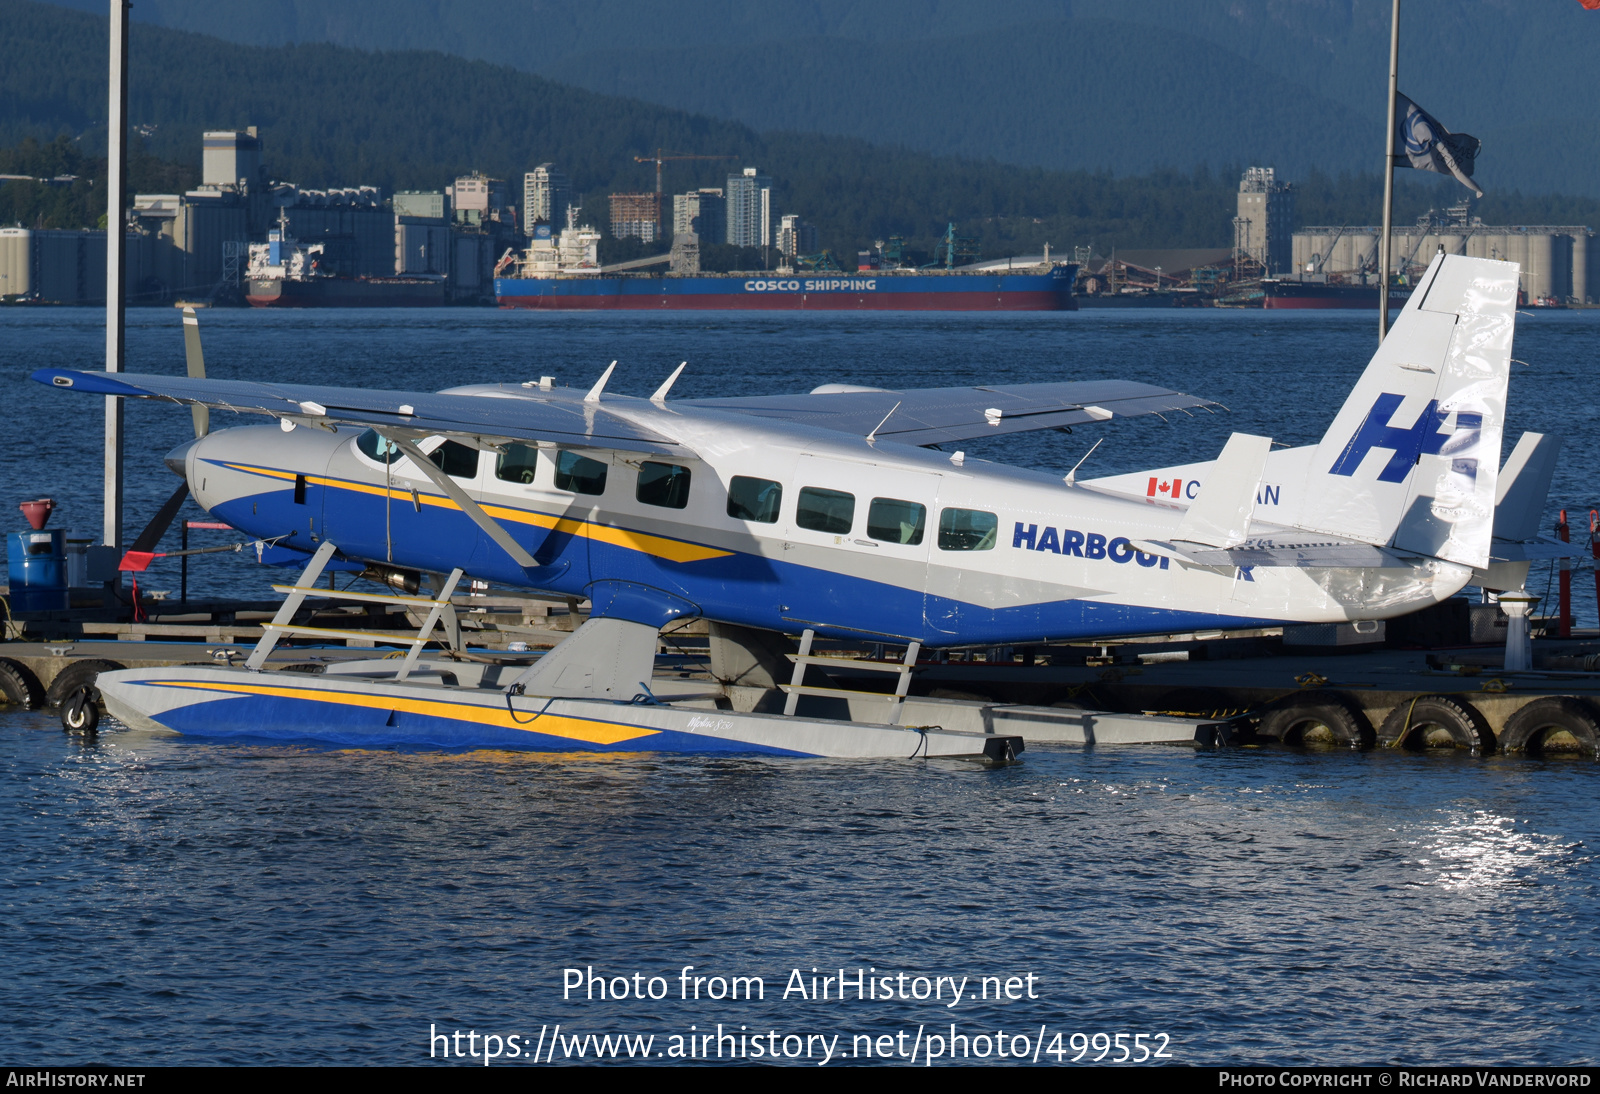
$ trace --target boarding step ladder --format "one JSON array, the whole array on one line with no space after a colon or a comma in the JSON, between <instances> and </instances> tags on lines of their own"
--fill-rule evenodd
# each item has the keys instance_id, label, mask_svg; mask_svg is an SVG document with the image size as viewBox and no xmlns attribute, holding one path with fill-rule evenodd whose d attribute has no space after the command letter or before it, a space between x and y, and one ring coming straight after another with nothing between
<instances>
[{"instance_id":1,"label":"boarding step ladder","mask_svg":"<svg viewBox=\"0 0 1600 1094\"><path fill-rule=\"evenodd\" d=\"M397 632L348 629L295 625L291 622L308 596L364 603L392 604L420 610L426 605L428 612L395 676L395 680L405 680L415 668L423 648L432 637L435 628L443 619L447 638L454 638L453 645L459 645L459 627L451 597L464 572L459 568L452 570L434 597L362 593L314 587L336 550L332 542L324 541L312 557L295 585L272 585L274 590L287 595L272 621L264 625L264 633L244 665L250 671L259 672L280 638L290 635L350 640L404 640Z\"/></svg>"},{"instance_id":2,"label":"boarding step ladder","mask_svg":"<svg viewBox=\"0 0 1600 1094\"><path fill-rule=\"evenodd\" d=\"M801 695L814 695L848 699L868 698L887 702L889 707L884 724L898 725L921 646L920 642L910 641L903 662L889 664L835 657L816 656L811 653L815 633L813 629L805 629L802 634L798 653L787 656L795 664L791 683L779 686L786 694L784 715L794 716ZM807 686L802 683L808 665L831 666L861 670L899 673L894 693L888 695L849 689Z\"/></svg>"}]
</instances>

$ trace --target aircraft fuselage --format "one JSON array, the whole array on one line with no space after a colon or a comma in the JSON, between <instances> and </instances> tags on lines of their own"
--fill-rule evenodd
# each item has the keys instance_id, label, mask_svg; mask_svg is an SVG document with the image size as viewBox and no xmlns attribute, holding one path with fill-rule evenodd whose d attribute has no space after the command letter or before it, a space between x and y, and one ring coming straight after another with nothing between
<instances>
[{"instance_id":1,"label":"aircraft fuselage","mask_svg":"<svg viewBox=\"0 0 1600 1094\"><path fill-rule=\"evenodd\" d=\"M655 455L539 444L480 451L460 444L436 461L541 564L528 574L406 458L369 430L250 427L217 431L188 448L185 471L198 503L245 532L303 552L330 538L347 558L437 573L460 567L474 578L565 595L625 600L657 624L690 613L743 626L949 646L1001 644L1395 616L1456 593L1471 577L1471 569L1427 558L1394 568L1358 570L1196 566L1136 548L1135 543L1171 539L1185 506L1166 497L1138 497L942 452L701 410L685 415L645 400L606 396L606 408L678 440L688 455ZM447 443L434 437L421 445L433 453Z\"/></svg>"}]
</instances>

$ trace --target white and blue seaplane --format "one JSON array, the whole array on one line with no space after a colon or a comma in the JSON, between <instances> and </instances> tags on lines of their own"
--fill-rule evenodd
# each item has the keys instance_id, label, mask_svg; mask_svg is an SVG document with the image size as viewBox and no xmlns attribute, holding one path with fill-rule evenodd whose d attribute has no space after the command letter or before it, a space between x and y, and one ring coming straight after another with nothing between
<instances>
[{"instance_id":1,"label":"white and blue seaplane","mask_svg":"<svg viewBox=\"0 0 1600 1094\"><path fill-rule=\"evenodd\" d=\"M1516 589L1528 554L1495 539L1496 521L1541 509L1554 447L1529 434L1502 473L1499 462L1519 279L1513 263L1438 255L1318 445L1274 450L1270 438L1233 433L1215 461L1084 481L966 458L958 445L971 439L1213 407L1207 400L1136 382L1095 380L899 391L830 384L800 395L670 400L681 367L648 399L607 394L608 369L587 392L543 379L425 393L206 379L191 314L189 377L42 369L33 379L76 392L192 404L198 437L167 457L193 496L212 515L306 564L262 642L244 664L116 671L98 679L107 710L127 723L197 734L316 738L354 743L642 751L728 750L813 755L996 754L996 742L956 732L806 716L796 702L819 689L803 682L814 635L904 646L895 705L921 650L1391 618L1452 596L1471 582ZM407 656L314 675L269 671L268 656L325 568L435 574L433 596L405 597L428 612L425 639L463 577L591 601L590 618L552 651L525 667L421 659L419 639ZM660 630L694 616L711 623L713 659L760 669L785 635L803 638L772 714L656 697L650 683ZM268 416L276 423L208 432L204 408ZM1532 540L1535 527L1499 537Z\"/></svg>"}]
</instances>

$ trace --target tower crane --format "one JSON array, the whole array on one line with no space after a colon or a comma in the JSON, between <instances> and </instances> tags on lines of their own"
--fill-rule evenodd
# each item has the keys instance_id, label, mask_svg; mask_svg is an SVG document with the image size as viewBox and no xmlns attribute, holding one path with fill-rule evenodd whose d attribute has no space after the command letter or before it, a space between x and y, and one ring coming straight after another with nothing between
<instances>
[{"instance_id":1,"label":"tower crane","mask_svg":"<svg viewBox=\"0 0 1600 1094\"><path fill-rule=\"evenodd\" d=\"M657 227L658 235L660 231L663 192L662 177L662 163L669 161L706 160L725 160L739 158L733 155L708 155L675 153L666 151L658 147L654 156L634 156L635 163L653 162L655 166L655 196Z\"/></svg>"}]
</instances>

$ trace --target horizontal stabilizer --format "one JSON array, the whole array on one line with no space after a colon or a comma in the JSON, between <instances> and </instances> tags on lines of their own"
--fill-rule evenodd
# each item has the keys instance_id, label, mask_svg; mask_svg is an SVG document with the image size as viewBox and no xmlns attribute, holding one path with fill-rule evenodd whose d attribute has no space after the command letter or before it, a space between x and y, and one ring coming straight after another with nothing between
<instances>
[{"instance_id":1,"label":"horizontal stabilizer","mask_svg":"<svg viewBox=\"0 0 1600 1094\"><path fill-rule=\"evenodd\" d=\"M1580 548L1568 542L1563 542L1552 537L1540 536L1524 541L1493 541L1490 551L1491 562L1518 562L1579 557Z\"/></svg>"},{"instance_id":2,"label":"horizontal stabilizer","mask_svg":"<svg viewBox=\"0 0 1600 1094\"><path fill-rule=\"evenodd\" d=\"M1235 433L1231 435L1213 468L1210 483L1186 512L1174 536L1177 540L1220 548L1231 547L1247 539L1258 490L1271 446L1270 438Z\"/></svg>"},{"instance_id":3,"label":"horizontal stabilizer","mask_svg":"<svg viewBox=\"0 0 1600 1094\"><path fill-rule=\"evenodd\" d=\"M1133 541L1132 546L1145 552L1165 556L1190 565L1212 567L1285 567L1313 569L1380 568L1406 568L1414 564L1414 560L1387 549L1365 544L1300 533L1290 532L1280 535L1253 537L1231 548L1210 548L1187 542Z\"/></svg>"},{"instance_id":4,"label":"horizontal stabilizer","mask_svg":"<svg viewBox=\"0 0 1600 1094\"><path fill-rule=\"evenodd\" d=\"M1529 432L1521 436L1502 470L1498 482L1492 535L1495 539L1520 542L1536 539L1540 530L1540 524L1561 446L1560 438Z\"/></svg>"}]
</instances>

